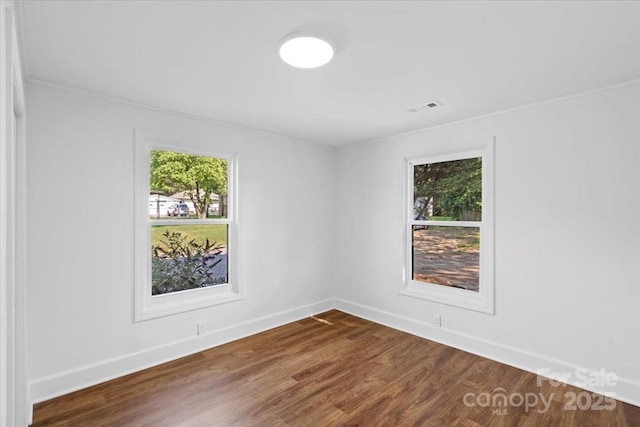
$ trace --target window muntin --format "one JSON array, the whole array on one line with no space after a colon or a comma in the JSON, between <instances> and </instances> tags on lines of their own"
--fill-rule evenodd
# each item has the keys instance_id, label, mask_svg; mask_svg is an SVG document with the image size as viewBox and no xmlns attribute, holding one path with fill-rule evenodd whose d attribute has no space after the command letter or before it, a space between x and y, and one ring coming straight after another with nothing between
<instances>
[{"instance_id":1,"label":"window muntin","mask_svg":"<svg viewBox=\"0 0 640 427\"><path fill-rule=\"evenodd\" d=\"M175 142L162 136L139 130L136 134L136 321L144 320L240 299L235 263L237 257L235 209L235 157L196 148L186 148L184 140Z\"/></svg>"},{"instance_id":2,"label":"window muntin","mask_svg":"<svg viewBox=\"0 0 640 427\"><path fill-rule=\"evenodd\" d=\"M406 245L407 249L405 281L401 294L489 313L494 313L493 254L493 140L487 140L447 153L440 153L407 160L406 166L407 174Z\"/></svg>"}]
</instances>

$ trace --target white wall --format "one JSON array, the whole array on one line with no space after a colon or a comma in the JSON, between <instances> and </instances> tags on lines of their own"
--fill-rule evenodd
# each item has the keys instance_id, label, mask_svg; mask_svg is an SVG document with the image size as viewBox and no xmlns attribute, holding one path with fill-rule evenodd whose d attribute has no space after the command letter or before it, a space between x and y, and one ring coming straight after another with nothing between
<instances>
[{"instance_id":1,"label":"white wall","mask_svg":"<svg viewBox=\"0 0 640 427\"><path fill-rule=\"evenodd\" d=\"M596 371L602 367L622 378L614 391L620 397L640 405L640 285L640 85L637 84L527 108L379 142L344 148L338 151L338 201L342 221L338 223L337 266L337 304L338 308L531 370L542 368L575 372L576 366ZM492 136L496 137L495 249L496 315L489 315L399 295L402 284L403 258L403 158L429 154L434 147ZM430 326L435 313L442 316L442 330Z\"/></svg>"},{"instance_id":2,"label":"white wall","mask_svg":"<svg viewBox=\"0 0 640 427\"><path fill-rule=\"evenodd\" d=\"M29 330L28 357L32 399L38 401L114 376L331 308L333 295L329 230L334 222L326 207L332 203L335 174L334 149L148 110L38 85L28 85L27 104L29 108L28 185L28 225L29 299L28 322ZM244 300L134 324L134 268L133 264L134 128L139 128L202 140L203 145L214 144L220 152L237 153L239 169L240 278ZM95 210L105 198L112 207L117 199L120 210ZM207 321L208 335L196 337L197 322ZM68 202L59 203L61 194L70 195ZM40 206L60 206L56 209L41 210Z\"/></svg>"}]
</instances>

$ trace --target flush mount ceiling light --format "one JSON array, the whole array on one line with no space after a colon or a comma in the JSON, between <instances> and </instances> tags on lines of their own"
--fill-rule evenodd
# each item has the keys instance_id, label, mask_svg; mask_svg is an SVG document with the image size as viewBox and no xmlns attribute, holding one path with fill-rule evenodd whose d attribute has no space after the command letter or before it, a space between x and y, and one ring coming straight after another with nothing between
<instances>
[{"instance_id":1,"label":"flush mount ceiling light","mask_svg":"<svg viewBox=\"0 0 640 427\"><path fill-rule=\"evenodd\" d=\"M281 58L284 62L294 67L307 69L320 67L326 64L333 58L334 50L331 44L323 37L315 33L303 32L296 32L288 35L281 39L278 50Z\"/></svg>"}]
</instances>

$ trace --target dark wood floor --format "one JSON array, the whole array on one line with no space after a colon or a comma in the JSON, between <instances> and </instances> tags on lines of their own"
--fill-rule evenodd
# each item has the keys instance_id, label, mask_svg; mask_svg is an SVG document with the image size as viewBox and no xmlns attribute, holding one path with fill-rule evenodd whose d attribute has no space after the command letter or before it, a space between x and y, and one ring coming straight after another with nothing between
<instances>
[{"instance_id":1,"label":"dark wood floor","mask_svg":"<svg viewBox=\"0 0 640 427\"><path fill-rule=\"evenodd\" d=\"M546 381L537 386L536 375L395 330L335 310L262 333L36 405L33 425L94 426L399 426L640 426L640 408L616 401L614 410L566 410L567 393L580 394L582 390L568 386L554 387ZM526 397L528 392L531 403L534 394L550 401L548 411L541 402L527 410L516 395ZM495 406L486 406L482 396L493 398L501 393L500 387L513 404L495 400ZM588 393L594 405L598 398Z\"/></svg>"}]
</instances>

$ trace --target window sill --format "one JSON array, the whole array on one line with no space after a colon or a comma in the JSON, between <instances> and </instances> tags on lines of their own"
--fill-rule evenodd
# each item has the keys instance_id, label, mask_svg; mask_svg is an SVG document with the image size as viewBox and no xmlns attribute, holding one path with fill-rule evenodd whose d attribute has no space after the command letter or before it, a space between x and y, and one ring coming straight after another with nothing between
<instances>
[{"instance_id":1,"label":"window sill","mask_svg":"<svg viewBox=\"0 0 640 427\"><path fill-rule=\"evenodd\" d=\"M138 301L139 305L134 321L138 322L213 306L241 300L243 299L241 294L234 291L231 285L226 284L224 285L214 286L210 288L196 289L153 296L149 296L142 301Z\"/></svg>"},{"instance_id":2,"label":"window sill","mask_svg":"<svg viewBox=\"0 0 640 427\"><path fill-rule=\"evenodd\" d=\"M405 287L399 291L400 295L426 300L457 307L489 314L495 314L494 309L493 296L485 293L450 287L429 283L410 280Z\"/></svg>"}]
</instances>

